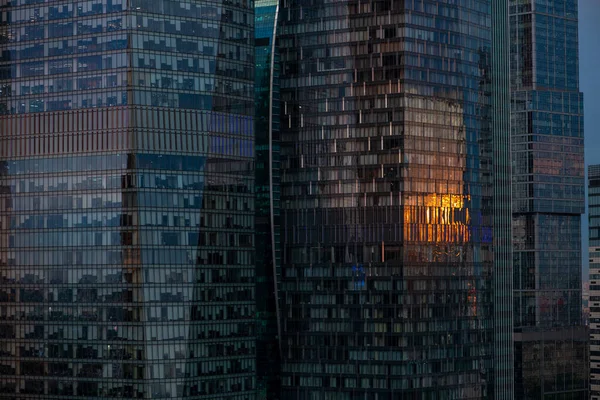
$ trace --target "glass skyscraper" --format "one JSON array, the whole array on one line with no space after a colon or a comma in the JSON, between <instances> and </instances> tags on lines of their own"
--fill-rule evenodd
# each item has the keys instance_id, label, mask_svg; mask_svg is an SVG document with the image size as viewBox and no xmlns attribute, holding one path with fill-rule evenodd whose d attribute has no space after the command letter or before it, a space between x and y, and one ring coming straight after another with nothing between
<instances>
[{"instance_id":1,"label":"glass skyscraper","mask_svg":"<svg viewBox=\"0 0 600 400\"><path fill-rule=\"evenodd\" d=\"M515 397L521 399L588 399L587 360L587 335L581 320L581 215L584 211L583 113L582 98L578 84L578 39L577 0L510 0L511 87L513 183L514 302L515 352Z\"/></svg>"},{"instance_id":2,"label":"glass skyscraper","mask_svg":"<svg viewBox=\"0 0 600 400\"><path fill-rule=\"evenodd\" d=\"M589 304L590 310L589 337L590 371L590 400L600 400L600 165L591 165L588 169L588 210L589 232L589 273L590 291Z\"/></svg>"},{"instance_id":3,"label":"glass skyscraper","mask_svg":"<svg viewBox=\"0 0 600 400\"><path fill-rule=\"evenodd\" d=\"M52 2L16 0L0 4L0 397L15 399L92 398L198 398L247 400L255 398L256 376L254 220L254 3L246 0L217 1L119 0Z\"/></svg>"},{"instance_id":4,"label":"glass skyscraper","mask_svg":"<svg viewBox=\"0 0 600 400\"><path fill-rule=\"evenodd\" d=\"M423 0L345 1L283 0L279 14L281 145L281 218L282 398L326 400L357 399L451 399L512 398L512 335L509 167L509 104L506 2L477 0L467 2Z\"/></svg>"},{"instance_id":5,"label":"glass skyscraper","mask_svg":"<svg viewBox=\"0 0 600 400\"><path fill-rule=\"evenodd\" d=\"M280 369L281 335L279 293L280 267L280 195L279 156L279 59L276 38L279 4L278 0L256 0L255 5L255 102L256 106L255 123L256 171L256 252L257 334L257 399L276 400L280 398Z\"/></svg>"}]
</instances>

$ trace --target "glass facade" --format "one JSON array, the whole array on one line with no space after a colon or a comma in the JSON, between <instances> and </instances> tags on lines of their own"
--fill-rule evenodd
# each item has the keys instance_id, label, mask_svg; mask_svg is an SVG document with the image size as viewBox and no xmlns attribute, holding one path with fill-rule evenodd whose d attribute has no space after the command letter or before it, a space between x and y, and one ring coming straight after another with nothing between
<instances>
[{"instance_id":1,"label":"glass facade","mask_svg":"<svg viewBox=\"0 0 600 400\"><path fill-rule=\"evenodd\" d=\"M506 13L506 2L477 0L467 2L394 0L320 2L305 0L282 0L278 39L281 51L281 101L282 343L282 398L321 400L364 399L494 399L497 388L504 390L499 398L511 398L510 332L510 291L504 293L510 268L510 199L508 195L508 88L505 47L490 45L506 41L506 32L497 13ZM502 271L501 281L495 281L495 267Z\"/></svg>"},{"instance_id":2,"label":"glass facade","mask_svg":"<svg viewBox=\"0 0 600 400\"><path fill-rule=\"evenodd\" d=\"M217 2L151 0L98 0L59 2L15 0L0 7L0 394L14 399L103 398L168 398L255 399L256 380L254 216L254 42L254 4L245 0Z\"/></svg>"},{"instance_id":3,"label":"glass facade","mask_svg":"<svg viewBox=\"0 0 600 400\"><path fill-rule=\"evenodd\" d=\"M256 167L256 274L257 312L257 386L259 399L276 400L280 398L280 377L281 327L279 318L280 242L280 201L279 146L279 58L276 43L277 20L279 7L278 0L256 0L255 5L255 102L256 106L255 123Z\"/></svg>"},{"instance_id":4,"label":"glass facade","mask_svg":"<svg viewBox=\"0 0 600 400\"><path fill-rule=\"evenodd\" d=\"M492 10L491 79L491 101L492 109L491 116L493 140L494 190L493 197L494 245L493 299L494 321L494 400L514 400L513 308L513 277L511 227L512 217L510 126L510 82L509 49L508 0L491 1Z\"/></svg>"},{"instance_id":5,"label":"glass facade","mask_svg":"<svg viewBox=\"0 0 600 400\"><path fill-rule=\"evenodd\" d=\"M589 238L589 280L590 284L589 301L590 310L589 331L590 377L590 400L600 400L600 165L592 165L588 167L588 204Z\"/></svg>"},{"instance_id":6,"label":"glass facade","mask_svg":"<svg viewBox=\"0 0 600 400\"><path fill-rule=\"evenodd\" d=\"M586 335L581 318L581 215L584 211L583 117L582 97L578 85L578 63L577 0L532 0L522 1L510 0L511 85L513 185L514 303L515 348L515 396L521 399L584 399L588 397Z\"/></svg>"}]
</instances>

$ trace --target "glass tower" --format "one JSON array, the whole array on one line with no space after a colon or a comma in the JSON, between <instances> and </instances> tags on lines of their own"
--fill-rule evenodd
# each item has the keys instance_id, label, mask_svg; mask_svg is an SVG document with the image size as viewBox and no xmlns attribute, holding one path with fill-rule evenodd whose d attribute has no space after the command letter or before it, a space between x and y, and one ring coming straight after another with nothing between
<instances>
[{"instance_id":1,"label":"glass tower","mask_svg":"<svg viewBox=\"0 0 600 400\"><path fill-rule=\"evenodd\" d=\"M600 165L591 165L588 169L588 208L589 230L589 267L590 295L589 299L590 313L589 335L590 365L590 400L600 400Z\"/></svg>"},{"instance_id":2,"label":"glass tower","mask_svg":"<svg viewBox=\"0 0 600 400\"><path fill-rule=\"evenodd\" d=\"M102 398L200 398L245 400L255 398L255 342L254 179L253 2L247 1L96 0L63 2L15 0L0 2L0 397L15 399Z\"/></svg>"},{"instance_id":3,"label":"glass tower","mask_svg":"<svg viewBox=\"0 0 600 400\"><path fill-rule=\"evenodd\" d=\"M586 335L581 318L581 215L584 211L584 184L582 95L578 86L578 39L577 0L510 0L510 42L513 179L514 307L515 347L515 396L520 399L588 399Z\"/></svg>"},{"instance_id":4,"label":"glass tower","mask_svg":"<svg viewBox=\"0 0 600 400\"><path fill-rule=\"evenodd\" d=\"M277 22L279 7L278 0L256 0L255 5L255 102L256 106L255 123L256 167L256 264L257 322L257 379L258 399L275 400L280 399L280 333L281 329L279 317L280 241L280 200L279 147L279 58L276 43Z\"/></svg>"},{"instance_id":5,"label":"glass tower","mask_svg":"<svg viewBox=\"0 0 600 400\"><path fill-rule=\"evenodd\" d=\"M278 32L281 60L281 185L282 397L294 399L451 399L512 398L511 275L509 169L509 103L507 59L506 2L479 0L464 2L424 0L352 1L282 0Z\"/></svg>"}]
</instances>

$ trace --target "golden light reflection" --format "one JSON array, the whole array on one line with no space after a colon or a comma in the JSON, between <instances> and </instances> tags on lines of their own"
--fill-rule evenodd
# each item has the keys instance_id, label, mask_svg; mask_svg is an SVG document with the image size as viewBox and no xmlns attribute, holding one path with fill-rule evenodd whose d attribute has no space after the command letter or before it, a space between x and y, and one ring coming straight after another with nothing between
<instances>
[{"instance_id":1,"label":"golden light reflection","mask_svg":"<svg viewBox=\"0 0 600 400\"><path fill-rule=\"evenodd\" d=\"M467 194L472 184L479 185L479 183L470 181L468 158L468 143L462 105L437 99L433 101L431 109L416 111L405 117L412 118L405 134L403 158L406 170L405 195L403 199L403 240L406 250L405 257L409 265L414 265L417 271L422 267L424 273L431 272L430 265L435 264L435 271L445 276L450 280L464 281L468 275L474 273L474 265L471 254L473 235L472 227L479 233L479 209L475 208L475 214L471 213L473 209L471 196ZM478 311L478 295L475 281L469 279L467 289L464 293L465 307L460 310L462 315L476 316ZM419 101L412 98L408 101ZM430 122L436 126L428 126Z\"/></svg>"},{"instance_id":2,"label":"golden light reflection","mask_svg":"<svg viewBox=\"0 0 600 400\"><path fill-rule=\"evenodd\" d=\"M470 215L467 206L470 200L470 195L441 194L431 193L409 198L404 210L404 241L411 243L430 243L433 248L433 252L429 261L439 261L436 255L436 249L443 253L449 248L446 244L451 244L458 247L470 241L470 233L469 229ZM471 316L477 316L477 291L474 285L470 281L466 300L468 305L466 311Z\"/></svg>"},{"instance_id":3,"label":"golden light reflection","mask_svg":"<svg viewBox=\"0 0 600 400\"><path fill-rule=\"evenodd\" d=\"M404 211L404 234L405 240L417 242L452 243L468 242L470 238L468 226L470 219L469 210L465 206L465 202L470 201L470 196L432 193L423 195L422 205L406 205Z\"/></svg>"}]
</instances>

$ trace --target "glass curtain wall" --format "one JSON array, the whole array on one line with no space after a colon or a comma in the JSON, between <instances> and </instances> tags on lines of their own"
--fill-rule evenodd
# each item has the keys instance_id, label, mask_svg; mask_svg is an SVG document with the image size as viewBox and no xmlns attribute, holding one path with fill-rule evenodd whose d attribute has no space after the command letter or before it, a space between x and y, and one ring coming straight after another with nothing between
<instances>
[{"instance_id":1,"label":"glass curtain wall","mask_svg":"<svg viewBox=\"0 0 600 400\"><path fill-rule=\"evenodd\" d=\"M276 36L279 5L278 0L257 0L255 4L255 102L256 106L255 127L256 162L256 254L257 330L257 374L258 398L268 400L280 399L280 341L281 327L279 318L280 240L280 195L279 152L279 59Z\"/></svg>"},{"instance_id":2,"label":"glass curtain wall","mask_svg":"<svg viewBox=\"0 0 600 400\"><path fill-rule=\"evenodd\" d=\"M584 211L583 97L579 90L578 73L578 35L577 0L536 0L520 1L510 0L511 131L513 167L514 316L515 336L515 396L520 399L588 399L587 358L587 333L582 323L581 248L581 215Z\"/></svg>"},{"instance_id":3,"label":"glass curtain wall","mask_svg":"<svg viewBox=\"0 0 600 400\"><path fill-rule=\"evenodd\" d=\"M589 238L589 272L590 294L589 302L590 306L589 336L590 366L590 400L600 400L600 369L598 366L600 362L600 254L600 165L592 165L588 167L588 204Z\"/></svg>"},{"instance_id":4,"label":"glass curtain wall","mask_svg":"<svg viewBox=\"0 0 600 400\"><path fill-rule=\"evenodd\" d=\"M245 0L209 3L197 1L97 0L49 3L18 0L0 5L0 393L12 399L105 398L223 398L240 400L255 399L255 342L254 179L253 4Z\"/></svg>"},{"instance_id":5,"label":"glass curtain wall","mask_svg":"<svg viewBox=\"0 0 600 400\"><path fill-rule=\"evenodd\" d=\"M508 213L494 214L494 185L506 181L507 165L507 152L498 143L508 143L505 103L499 119L491 114L491 93L494 87L508 93L502 77L492 79L492 9L489 1L453 2L400 0L323 2L310 0L283 0L280 12L279 42L281 51L281 160L283 397L298 399L388 399L407 398L470 399L491 398L494 394L494 331L493 287L494 257L491 244L500 237L507 244ZM498 169L494 165L493 150L503 153ZM494 2L496 12L507 9ZM511 252L505 246L501 258ZM495 101L506 102L501 95Z\"/></svg>"}]
</instances>

